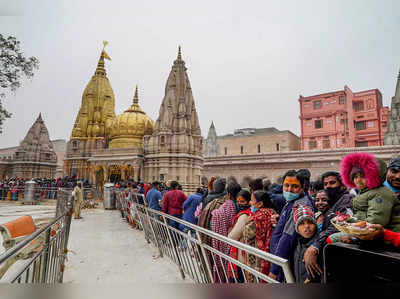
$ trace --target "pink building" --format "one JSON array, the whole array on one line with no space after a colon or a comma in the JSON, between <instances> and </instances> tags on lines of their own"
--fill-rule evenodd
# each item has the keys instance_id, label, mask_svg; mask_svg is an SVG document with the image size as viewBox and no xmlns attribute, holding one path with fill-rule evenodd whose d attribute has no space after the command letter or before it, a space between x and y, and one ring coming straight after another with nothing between
<instances>
[{"instance_id":1,"label":"pink building","mask_svg":"<svg viewBox=\"0 0 400 299\"><path fill-rule=\"evenodd\" d=\"M387 124L387 118L390 111L388 107L382 107L382 96L379 90L375 89L353 93L346 85L343 90L337 91L306 97L300 96L299 100L300 106L301 134L301 150L326 149L355 147L374 146L378 146L383 145L384 135Z\"/></svg>"}]
</instances>

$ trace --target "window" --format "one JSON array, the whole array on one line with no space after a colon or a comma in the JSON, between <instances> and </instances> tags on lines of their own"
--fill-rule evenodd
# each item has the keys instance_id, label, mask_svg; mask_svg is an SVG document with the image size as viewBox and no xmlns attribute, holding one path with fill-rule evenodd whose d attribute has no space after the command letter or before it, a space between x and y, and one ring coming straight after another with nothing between
<instances>
[{"instance_id":1,"label":"window","mask_svg":"<svg viewBox=\"0 0 400 299\"><path fill-rule=\"evenodd\" d=\"M314 109L320 109L321 107L321 101L315 101L314 103L313 101Z\"/></svg>"},{"instance_id":2,"label":"window","mask_svg":"<svg viewBox=\"0 0 400 299\"><path fill-rule=\"evenodd\" d=\"M339 104L343 105L344 104L346 103L346 99L345 96L340 96L339 99Z\"/></svg>"},{"instance_id":3,"label":"window","mask_svg":"<svg viewBox=\"0 0 400 299\"><path fill-rule=\"evenodd\" d=\"M368 121L367 126L369 128L373 128L374 126L374 121Z\"/></svg>"},{"instance_id":4,"label":"window","mask_svg":"<svg viewBox=\"0 0 400 299\"><path fill-rule=\"evenodd\" d=\"M315 120L315 128L318 129L322 128L323 126L323 121L321 120Z\"/></svg>"},{"instance_id":5,"label":"window","mask_svg":"<svg viewBox=\"0 0 400 299\"><path fill-rule=\"evenodd\" d=\"M160 181L162 181L163 182L165 178L164 175L165 174L160 174Z\"/></svg>"},{"instance_id":6,"label":"window","mask_svg":"<svg viewBox=\"0 0 400 299\"><path fill-rule=\"evenodd\" d=\"M176 180L179 181L180 177L178 176L177 175Z\"/></svg>"},{"instance_id":7,"label":"window","mask_svg":"<svg viewBox=\"0 0 400 299\"><path fill-rule=\"evenodd\" d=\"M361 101L353 103L353 108L355 112L364 110L364 103Z\"/></svg>"},{"instance_id":8,"label":"window","mask_svg":"<svg viewBox=\"0 0 400 299\"><path fill-rule=\"evenodd\" d=\"M344 138L342 138L342 144L345 144L346 143L346 139Z\"/></svg>"},{"instance_id":9,"label":"window","mask_svg":"<svg viewBox=\"0 0 400 299\"><path fill-rule=\"evenodd\" d=\"M276 150L279 151L280 151L280 144L278 143L276 143Z\"/></svg>"},{"instance_id":10,"label":"window","mask_svg":"<svg viewBox=\"0 0 400 299\"><path fill-rule=\"evenodd\" d=\"M347 119L341 119L341 124L343 125L347 125Z\"/></svg>"},{"instance_id":11,"label":"window","mask_svg":"<svg viewBox=\"0 0 400 299\"><path fill-rule=\"evenodd\" d=\"M374 107L373 100L372 99L368 99L367 102L367 109L373 109Z\"/></svg>"},{"instance_id":12,"label":"window","mask_svg":"<svg viewBox=\"0 0 400 299\"><path fill-rule=\"evenodd\" d=\"M333 123L331 122L333 121L329 118L330 119L326 119L326 123L329 124Z\"/></svg>"},{"instance_id":13,"label":"window","mask_svg":"<svg viewBox=\"0 0 400 299\"><path fill-rule=\"evenodd\" d=\"M162 146L165 145L165 136L161 136L161 144Z\"/></svg>"},{"instance_id":14,"label":"window","mask_svg":"<svg viewBox=\"0 0 400 299\"><path fill-rule=\"evenodd\" d=\"M368 146L368 142L366 141L356 141L355 146L358 147L366 147Z\"/></svg>"},{"instance_id":15,"label":"window","mask_svg":"<svg viewBox=\"0 0 400 299\"><path fill-rule=\"evenodd\" d=\"M364 121L358 121L360 122L355 122L355 129L358 130L365 130L366 128L366 122Z\"/></svg>"},{"instance_id":16,"label":"window","mask_svg":"<svg viewBox=\"0 0 400 299\"><path fill-rule=\"evenodd\" d=\"M330 147L330 140L328 139L324 139L323 142L323 149L329 149Z\"/></svg>"},{"instance_id":17,"label":"window","mask_svg":"<svg viewBox=\"0 0 400 299\"><path fill-rule=\"evenodd\" d=\"M385 122L383 122L382 125L382 127L387 127L387 123Z\"/></svg>"},{"instance_id":18,"label":"window","mask_svg":"<svg viewBox=\"0 0 400 299\"><path fill-rule=\"evenodd\" d=\"M310 140L309 143L309 147L310 149L314 149L317 148L317 144L315 140Z\"/></svg>"},{"instance_id":19,"label":"window","mask_svg":"<svg viewBox=\"0 0 400 299\"><path fill-rule=\"evenodd\" d=\"M243 154L243 146L241 146L241 154Z\"/></svg>"},{"instance_id":20,"label":"window","mask_svg":"<svg viewBox=\"0 0 400 299\"><path fill-rule=\"evenodd\" d=\"M224 150L225 155L227 155L227 147L225 147Z\"/></svg>"},{"instance_id":21,"label":"window","mask_svg":"<svg viewBox=\"0 0 400 299\"><path fill-rule=\"evenodd\" d=\"M155 176L153 176L153 181L155 181Z\"/></svg>"},{"instance_id":22,"label":"window","mask_svg":"<svg viewBox=\"0 0 400 299\"><path fill-rule=\"evenodd\" d=\"M257 147L258 149L258 153L261 153L261 145L259 143Z\"/></svg>"}]
</instances>

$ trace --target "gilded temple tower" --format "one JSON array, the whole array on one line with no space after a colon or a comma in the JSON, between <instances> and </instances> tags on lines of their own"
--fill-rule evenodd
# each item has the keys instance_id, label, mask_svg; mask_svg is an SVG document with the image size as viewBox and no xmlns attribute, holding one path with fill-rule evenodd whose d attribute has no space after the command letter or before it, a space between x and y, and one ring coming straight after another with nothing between
<instances>
[{"instance_id":1,"label":"gilded temple tower","mask_svg":"<svg viewBox=\"0 0 400 299\"><path fill-rule=\"evenodd\" d=\"M200 184L200 177L203 164L203 142L196 109L191 87L186 70L185 63L182 59L181 49L179 47L177 59L173 63L172 69L168 77L165 89L165 95L160 108L158 118L155 124L154 133L150 136L144 136L144 143L145 158L144 179L146 181L160 180L166 182L172 180L177 180L183 187L186 192L193 192Z\"/></svg>"},{"instance_id":2,"label":"gilded temple tower","mask_svg":"<svg viewBox=\"0 0 400 299\"><path fill-rule=\"evenodd\" d=\"M64 165L64 174L71 176L75 175L79 178L89 179L90 166L88 168L87 160L96 150L105 148L107 146L108 138L112 123L115 118L115 99L114 94L106 73L104 60L110 58L105 51L103 46L95 72L90 81L84 90L82 97L81 106L75 121L72 131L70 140L68 143L66 157ZM107 43L108 42L104 42L104 47Z\"/></svg>"}]
</instances>

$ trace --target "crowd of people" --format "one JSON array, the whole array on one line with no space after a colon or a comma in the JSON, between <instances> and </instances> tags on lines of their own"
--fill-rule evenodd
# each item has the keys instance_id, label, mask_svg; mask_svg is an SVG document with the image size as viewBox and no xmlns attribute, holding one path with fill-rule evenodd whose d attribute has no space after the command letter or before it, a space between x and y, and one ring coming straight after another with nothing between
<instances>
[{"instance_id":1,"label":"crowd of people","mask_svg":"<svg viewBox=\"0 0 400 299\"><path fill-rule=\"evenodd\" d=\"M340 242L346 243L385 242L398 247L400 243L400 157L393 158L388 164L369 153L352 153L342 159L340 172L328 171L315 181L311 181L311 173L308 169L290 170L283 174L281 182L272 184L269 180L258 178L249 182L248 186L242 186L233 179L228 181L224 178L212 177L207 185L187 197L177 181L171 181L168 187L159 182L154 182L150 185L142 184L125 186L137 188L138 192L144 194L144 203L150 207L227 237L244 243L288 260L297 283L321 282L323 273L322 254L324 246L329 243ZM280 266L248 254L216 239L206 238L203 241L217 250L241 262L278 281L284 282L284 274ZM338 231L331 221L336 215L349 215L372 224L370 233L360 237ZM244 282L243 272L238 266L216 261L212 262L213 282ZM186 233L193 229L169 219L169 225ZM217 275L223 266L228 275L229 281L225 281ZM245 280L251 281L255 279L250 273Z\"/></svg>"},{"instance_id":2,"label":"crowd of people","mask_svg":"<svg viewBox=\"0 0 400 299\"><path fill-rule=\"evenodd\" d=\"M30 180L18 177L11 178L4 180L0 181L0 200L16 201L24 197L25 185L26 181L33 181L36 183L35 186L36 197L42 199L57 199L57 192L58 188L73 188L78 180L77 176L70 177L66 176L66 177L54 179L44 178L33 178ZM89 181L83 181L83 187L90 187Z\"/></svg>"}]
</instances>

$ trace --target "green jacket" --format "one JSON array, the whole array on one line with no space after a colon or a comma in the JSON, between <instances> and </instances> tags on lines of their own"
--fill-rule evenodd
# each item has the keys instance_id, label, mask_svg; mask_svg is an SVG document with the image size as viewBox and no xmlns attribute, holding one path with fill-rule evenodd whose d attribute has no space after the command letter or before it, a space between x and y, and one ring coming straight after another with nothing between
<instances>
[{"instance_id":1,"label":"green jacket","mask_svg":"<svg viewBox=\"0 0 400 299\"><path fill-rule=\"evenodd\" d=\"M353 206L354 216L360 220L364 220L370 223L376 224L380 224L389 229L393 229L392 216L392 209L397 199L395 195L392 191L385 187L382 186L371 190L366 189L354 198L353 199ZM400 214L399 216L398 229L400 232Z\"/></svg>"},{"instance_id":2,"label":"green jacket","mask_svg":"<svg viewBox=\"0 0 400 299\"><path fill-rule=\"evenodd\" d=\"M391 220L387 228L392 231L400 233L400 194L394 193L394 194L396 198L392 209Z\"/></svg>"}]
</instances>

